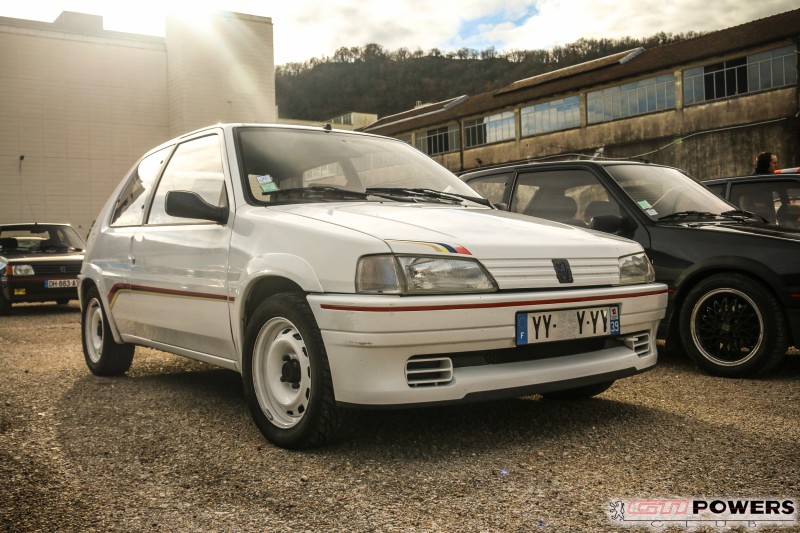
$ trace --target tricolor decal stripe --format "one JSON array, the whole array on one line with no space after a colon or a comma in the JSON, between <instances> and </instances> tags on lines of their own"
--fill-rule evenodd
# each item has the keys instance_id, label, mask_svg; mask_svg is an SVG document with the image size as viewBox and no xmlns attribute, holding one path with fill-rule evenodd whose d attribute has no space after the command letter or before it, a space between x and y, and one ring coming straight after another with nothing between
<instances>
[{"instance_id":1,"label":"tricolor decal stripe","mask_svg":"<svg viewBox=\"0 0 800 533\"><path fill-rule=\"evenodd\" d=\"M117 296L121 293L126 292L184 298L229 302L234 302L235 298L224 295L213 294L188 291L183 291L135 285L121 284L114 284L108 293L108 299L112 307Z\"/></svg>"},{"instance_id":2,"label":"tricolor decal stripe","mask_svg":"<svg viewBox=\"0 0 800 533\"><path fill-rule=\"evenodd\" d=\"M426 246L432 248L438 252L468 255L472 255L464 246L458 245L451 245L446 243L415 241L389 241L392 242L396 242Z\"/></svg>"},{"instance_id":3,"label":"tricolor decal stripe","mask_svg":"<svg viewBox=\"0 0 800 533\"><path fill-rule=\"evenodd\" d=\"M499 302L476 304L452 305L411 306L393 307L375 307L326 304L320 305L324 309L346 311L369 312L400 312L456 310L532 306L571 303L589 302L603 300L617 300L667 294L667 290L645 292L620 295L597 296L577 298L562 298L513 302Z\"/></svg>"}]
</instances>

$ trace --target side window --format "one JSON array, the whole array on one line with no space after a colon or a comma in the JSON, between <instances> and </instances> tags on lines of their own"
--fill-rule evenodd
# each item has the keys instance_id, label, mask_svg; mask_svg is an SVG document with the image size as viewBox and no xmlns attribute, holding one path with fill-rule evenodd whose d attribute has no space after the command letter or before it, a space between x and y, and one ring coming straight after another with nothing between
<instances>
[{"instance_id":1,"label":"side window","mask_svg":"<svg viewBox=\"0 0 800 533\"><path fill-rule=\"evenodd\" d=\"M776 224L776 201L779 197L776 191L775 182L764 181L763 182L743 183L732 183L730 191L730 201L742 209L748 211L752 212L766 219L768 223Z\"/></svg>"},{"instance_id":2,"label":"side window","mask_svg":"<svg viewBox=\"0 0 800 533\"><path fill-rule=\"evenodd\" d=\"M573 170L544 171L522 174L518 179L512 206L513 211L533 216L584 227L591 227L593 217L605 215L621 216L622 212L618 203L608 193L606 188L593 173L584 170L577 169Z\"/></svg>"},{"instance_id":3,"label":"side window","mask_svg":"<svg viewBox=\"0 0 800 533\"><path fill-rule=\"evenodd\" d=\"M513 177L512 173L478 177L468 181L468 185L486 199L493 203L504 203L505 193L509 183Z\"/></svg>"},{"instance_id":4,"label":"side window","mask_svg":"<svg viewBox=\"0 0 800 533\"><path fill-rule=\"evenodd\" d=\"M117 200L111 220L111 226L115 227L140 225L143 220L145 203L159 171L171 147L167 147L142 159L133 172Z\"/></svg>"},{"instance_id":5,"label":"side window","mask_svg":"<svg viewBox=\"0 0 800 533\"><path fill-rule=\"evenodd\" d=\"M165 211L165 202L168 191L194 191L207 202L218 207L223 207L227 200L219 137L214 134L180 144L168 162L161 179L157 187L148 219L147 224L174 224L195 223L199 221L169 216Z\"/></svg>"}]
</instances>

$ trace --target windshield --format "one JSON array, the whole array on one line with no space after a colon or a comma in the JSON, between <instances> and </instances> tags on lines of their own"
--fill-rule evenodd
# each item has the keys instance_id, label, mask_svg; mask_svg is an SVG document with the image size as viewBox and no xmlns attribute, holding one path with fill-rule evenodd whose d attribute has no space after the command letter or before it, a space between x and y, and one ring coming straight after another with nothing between
<instances>
[{"instance_id":1,"label":"windshield","mask_svg":"<svg viewBox=\"0 0 800 533\"><path fill-rule=\"evenodd\" d=\"M644 165L608 165L604 167L624 191L651 220L660 220L678 218L703 218L719 216L729 216L736 213L735 208L687 175L674 168Z\"/></svg>"},{"instance_id":2,"label":"windshield","mask_svg":"<svg viewBox=\"0 0 800 533\"><path fill-rule=\"evenodd\" d=\"M33 224L29 225L0 226L0 250L6 252L15 251L25 253L58 253L83 251L85 246L83 241L76 231L70 226L41 224Z\"/></svg>"},{"instance_id":3,"label":"windshield","mask_svg":"<svg viewBox=\"0 0 800 533\"><path fill-rule=\"evenodd\" d=\"M450 203L460 196L480 198L479 194L439 164L406 143L386 138L328 131L279 128L244 127L237 129L237 140L242 174L247 181L245 187L254 202L264 204L321 201L343 201L386 200L442 203L444 199L440 193L454 195Z\"/></svg>"}]
</instances>

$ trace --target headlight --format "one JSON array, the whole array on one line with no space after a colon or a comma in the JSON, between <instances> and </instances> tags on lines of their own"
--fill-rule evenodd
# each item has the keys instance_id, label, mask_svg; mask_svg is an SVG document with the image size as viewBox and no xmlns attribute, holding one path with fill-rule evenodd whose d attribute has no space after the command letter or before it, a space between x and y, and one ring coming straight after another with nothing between
<instances>
[{"instance_id":1,"label":"headlight","mask_svg":"<svg viewBox=\"0 0 800 533\"><path fill-rule=\"evenodd\" d=\"M651 282L655 280L655 272L650 262L645 253L639 253L619 258L620 284L624 285Z\"/></svg>"},{"instance_id":2,"label":"headlight","mask_svg":"<svg viewBox=\"0 0 800 533\"><path fill-rule=\"evenodd\" d=\"M427 294L493 292L497 290L496 283L477 260L434 256L409 256L375 255L362 257L359 261L356 276L356 289L358 293L379 294Z\"/></svg>"},{"instance_id":3,"label":"headlight","mask_svg":"<svg viewBox=\"0 0 800 533\"><path fill-rule=\"evenodd\" d=\"M34 275L34 268L30 265L23 264L19 265L12 265L12 275L17 276L30 276Z\"/></svg>"}]
</instances>

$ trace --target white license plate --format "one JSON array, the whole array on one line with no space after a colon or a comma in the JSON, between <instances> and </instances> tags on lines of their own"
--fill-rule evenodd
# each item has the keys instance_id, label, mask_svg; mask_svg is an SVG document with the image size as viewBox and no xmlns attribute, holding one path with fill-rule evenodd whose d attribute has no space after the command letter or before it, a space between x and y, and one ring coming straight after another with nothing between
<instances>
[{"instance_id":1,"label":"white license plate","mask_svg":"<svg viewBox=\"0 0 800 533\"><path fill-rule=\"evenodd\" d=\"M61 279L59 280L46 280L46 288L66 288L77 287L77 279Z\"/></svg>"},{"instance_id":2,"label":"white license plate","mask_svg":"<svg viewBox=\"0 0 800 533\"><path fill-rule=\"evenodd\" d=\"M557 310L529 313L518 313L516 319L516 344L519 345L602 336L618 335L620 331L619 305Z\"/></svg>"}]
</instances>

